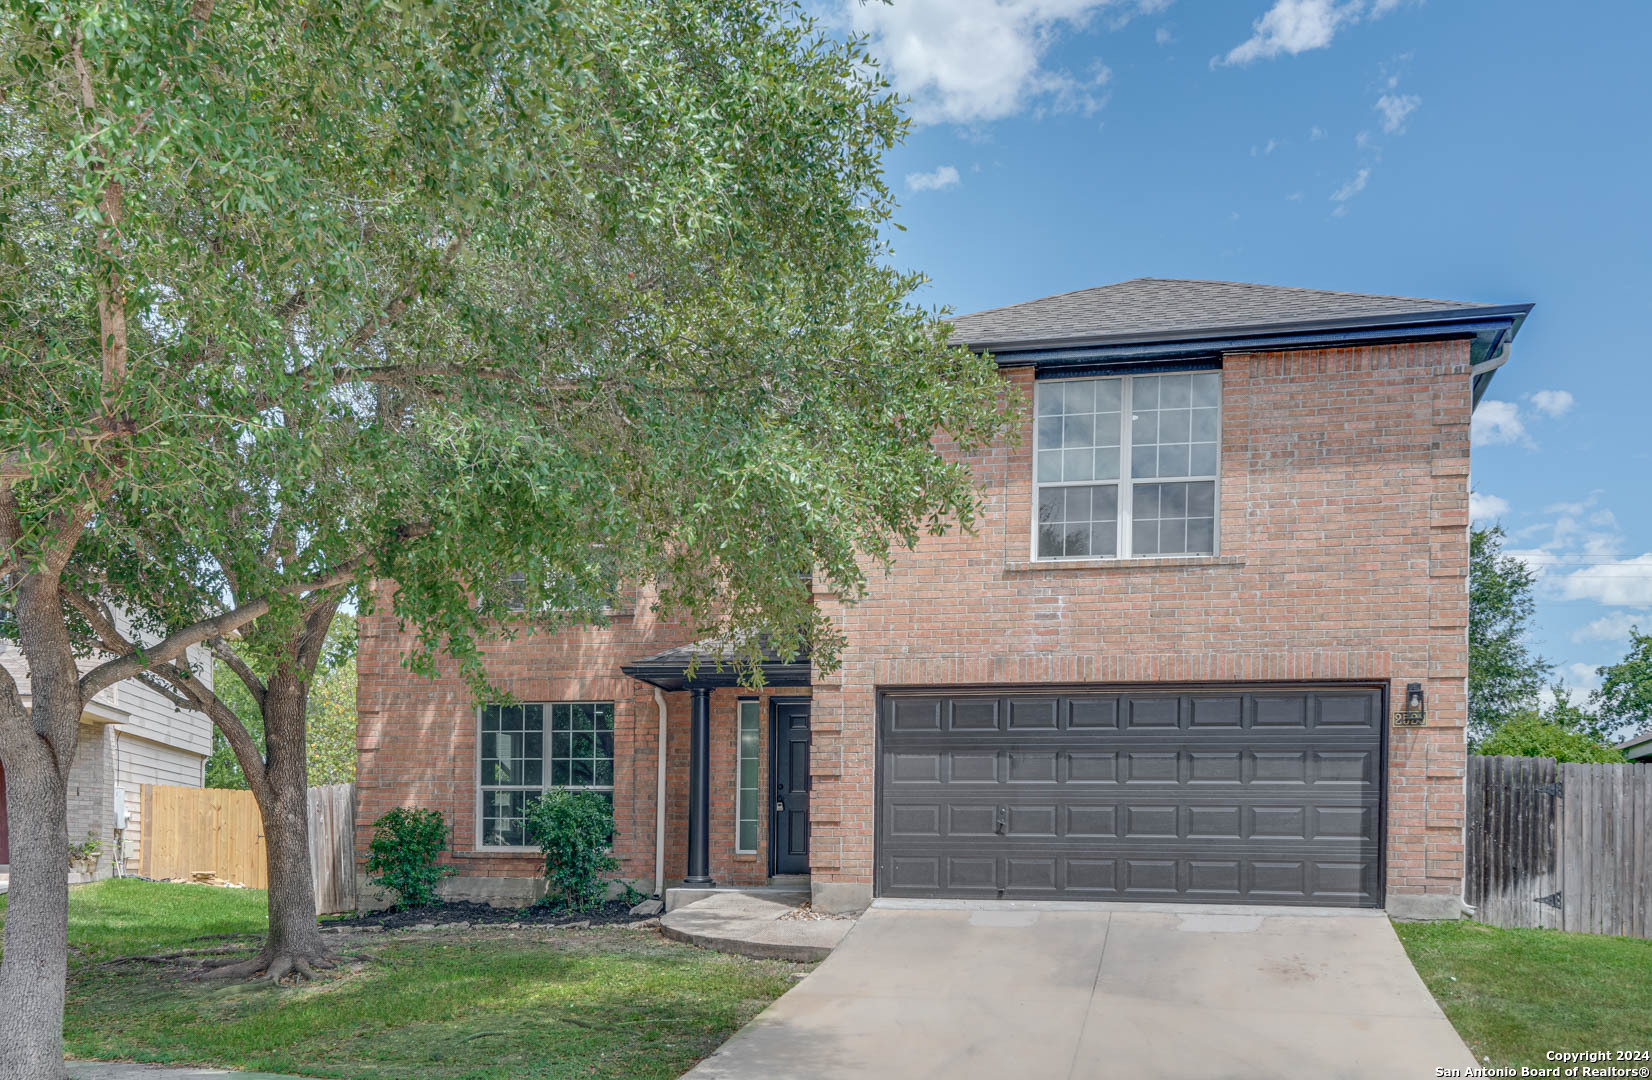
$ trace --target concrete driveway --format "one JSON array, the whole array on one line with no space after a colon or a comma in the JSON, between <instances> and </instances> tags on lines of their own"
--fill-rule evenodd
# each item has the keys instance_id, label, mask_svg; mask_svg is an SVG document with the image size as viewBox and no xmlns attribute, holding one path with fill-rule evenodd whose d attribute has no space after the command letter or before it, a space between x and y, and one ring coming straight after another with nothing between
<instances>
[{"instance_id":1,"label":"concrete driveway","mask_svg":"<svg viewBox=\"0 0 1652 1080\"><path fill-rule=\"evenodd\" d=\"M1015 1078L1252 1080L1434 1077L1436 1067L1470 1068L1474 1061L1419 979L1382 913L1301 909L1173 906L879 901L825 962L690 1073L694 1080L784 1080L788 1078Z\"/></svg>"}]
</instances>

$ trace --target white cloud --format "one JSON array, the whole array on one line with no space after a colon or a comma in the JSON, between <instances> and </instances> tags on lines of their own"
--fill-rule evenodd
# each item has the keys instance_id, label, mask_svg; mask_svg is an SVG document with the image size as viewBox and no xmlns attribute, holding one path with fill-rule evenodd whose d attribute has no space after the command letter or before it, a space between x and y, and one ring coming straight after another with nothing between
<instances>
[{"instance_id":1,"label":"white cloud","mask_svg":"<svg viewBox=\"0 0 1652 1080\"><path fill-rule=\"evenodd\" d=\"M1154 35L1156 44L1162 47L1171 44L1175 40L1171 31L1168 27L1162 26L1157 28Z\"/></svg>"},{"instance_id":2,"label":"white cloud","mask_svg":"<svg viewBox=\"0 0 1652 1080\"><path fill-rule=\"evenodd\" d=\"M1564 598L1574 600L1591 600L1613 606L1652 608L1652 552L1634 557L1584 566L1556 578L1556 587Z\"/></svg>"},{"instance_id":3,"label":"white cloud","mask_svg":"<svg viewBox=\"0 0 1652 1080\"><path fill-rule=\"evenodd\" d=\"M1635 612L1615 612L1596 619L1573 632L1572 640L1579 643L1587 641L1626 642L1631 629L1652 630L1652 611Z\"/></svg>"},{"instance_id":4,"label":"white cloud","mask_svg":"<svg viewBox=\"0 0 1652 1080\"><path fill-rule=\"evenodd\" d=\"M1287 201L1302 201L1304 197L1304 193L1301 191L1294 191L1286 196Z\"/></svg>"},{"instance_id":5,"label":"white cloud","mask_svg":"<svg viewBox=\"0 0 1652 1080\"><path fill-rule=\"evenodd\" d=\"M1404 132L1406 118L1420 106L1422 99L1416 95L1384 94L1377 101L1375 109L1382 114L1382 130L1387 134L1400 134Z\"/></svg>"},{"instance_id":6,"label":"white cloud","mask_svg":"<svg viewBox=\"0 0 1652 1080\"><path fill-rule=\"evenodd\" d=\"M1591 693L1601 685L1601 679L1597 672L1598 664L1574 662L1558 666L1557 674L1569 700L1573 705L1582 706L1587 702ZM1550 688L1545 687L1540 691L1539 700L1540 706L1546 709L1553 704L1554 696Z\"/></svg>"},{"instance_id":7,"label":"white cloud","mask_svg":"<svg viewBox=\"0 0 1652 1080\"><path fill-rule=\"evenodd\" d=\"M1379 18L1404 5L1414 1L1412 0L1375 0L1370 11L1371 18ZM1423 0L1414 0L1419 4Z\"/></svg>"},{"instance_id":8,"label":"white cloud","mask_svg":"<svg viewBox=\"0 0 1652 1080\"><path fill-rule=\"evenodd\" d=\"M961 181L957 167L950 165L942 165L930 173L918 172L906 174L905 181L908 189L912 191L941 190L959 185Z\"/></svg>"},{"instance_id":9,"label":"white cloud","mask_svg":"<svg viewBox=\"0 0 1652 1080\"><path fill-rule=\"evenodd\" d=\"M1310 141L1317 141L1326 137L1327 133L1322 127L1315 125L1310 128L1309 137Z\"/></svg>"},{"instance_id":10,"label":"white cloud","mask_svg":"<svg viewBox=\"0 0 1652 1080\"><path fill-rule=\"evenodd\" d=\"M1552 418L1559 417L1570 411L1576 402L1573 396L1569 391L1543 389L1528 396L1534 408Z\"/></svg>"},{"instance_id":11,"label":"white cloud","mask_svg":"<svg viewBox=\"0 0 1652 1080\"><path fill-rule=\"evenodd\" d=\"M1361 168L1354 177L1342 184L1330 197L1331 201L1339 204L1333 212L1334 216L1343 216L1346 212L1346 203L1364 190L1367 185L1371 170L1367 168Z\"/></svg>"},{"instance_id":12,"label":"white cloud","mask_svg":"<svg viewBox=\"0 0 1652 1080\"><path fill-rule=\"evenodd\" d=\"M1511 505L1503 498L1471 491L1469 499L1469 508L1471 520L1475 522L1495 521L1508 513Z\"/></svg>"},{"instance_id":13,"label":"white cloud","mask_svg":"<svg viewBox=\"0 0 1652 1080\"><path fill-rule=\"evenodd\" d=\"M1110 78L1110 71L1095 63L1083 78L1043 64L1048 52L1064 31L1083 29L1104 10L1113 16L1111 25L1118 26L1134 15L1163 10L1169 0L907 0L894 4L843 0L841 9L850 30L870 36L870 48L898 91L909 98L908 111L918 124L952 123L975 124L994 121L1031 109L1094 114L1107 100L1100 90Z\"/></svg>"},{"instance_id":14,"label":"white cloud","mask_svg":"<svg viewBox=\"0 0 1652 1080\"><path fill-rule=\"evenodd\" d=\"M1360 0L1340 4L1332 0L1275 0L1273 6L1253 23L1253 36L1227 52L1225 57L1213 58L1211 66L1247 64L1260 59L1268 59L1284 54L1292 55L1328 46L1340 26L1357 20L1361 9Z\"/></svg>"},{"instance_id":15,"label":"white cloud","mask_svg":"<svg viewBox=\"0 0 1652 1080\"><path fill-rule=\"evenodd\" d=\"M1485 398L1474 410L1471 422L1471 443L1474 447L1504 444L1518 444L1530 446L1532 442L1515 403Z\"/></svg>"}]
</instances>

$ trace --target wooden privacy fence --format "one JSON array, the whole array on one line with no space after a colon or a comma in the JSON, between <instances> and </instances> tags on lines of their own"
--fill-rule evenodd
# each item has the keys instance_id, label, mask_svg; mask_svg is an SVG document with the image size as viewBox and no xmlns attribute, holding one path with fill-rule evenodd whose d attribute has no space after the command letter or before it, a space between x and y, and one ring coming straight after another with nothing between
<instances>
[{"instance_id":1,"label":"wooden privacy fence","mask_svg":"<svg viewBox=\"0 0 1652 1080\"><path fill-rule=\"evenodd\" d=\"M185 880L207 873L218 879L260 889L268 887L267 862L261 819L253 796L250 791L143 785L139 873L146 877ZM310 857L318 914L352 910L356 907L354 864L354 786L349 784L313 787L308 790Z\"/></svg>"},{"instance_id":2,"label":"wooden privacy fence","mask_svg":"<svg viewBox=\"0 0 1652 1080\"><path fill-rule=\"evenodd\" d=\"M1652 937L1652 766L1557 763L1554 759L1473 755L1469 760L1466 825L1466 899L1482 921L1502 927L1547 928L1612 935Z\"/></svg>"}]
</instances>

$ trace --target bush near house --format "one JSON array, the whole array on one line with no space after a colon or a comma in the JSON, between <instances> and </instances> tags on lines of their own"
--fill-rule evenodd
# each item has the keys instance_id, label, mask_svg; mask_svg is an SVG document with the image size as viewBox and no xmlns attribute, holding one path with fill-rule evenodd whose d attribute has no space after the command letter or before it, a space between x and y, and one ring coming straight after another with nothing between
<instances>
[{"instance_id":1,"label":"bush near house","mask_svg":"<svg viewBox=\"0 0 1652 1080\"><path fill-rule=\"evenodd\" d=\"M1622 754L1593 732L1569 725L1556 718L1543 716L1535 712L1524 712L1502 723L1493 734L1474 747L1477 754L1553 758L1560 762L1599 763L1621 763L1625 760Z\"/></svg>"},{"instance_id":2,"label":"bush near house","mask_svg":"<svg viewBox=\"0 0 1652 1080\"><path fill-rule=\"evenodd\" d=\"M394 892L398 899L397 907L416 907L438 902L437 888L441 880L455 872L452 867L439 865L436 860L448 846L446 825L442 814L437 810L396 808L376 820L365 866L371 883Z\"/></svg>"},{"instance_id":3,"label":"bush near house","mask_svg":"<svg viewBox=\"0 0 1652 1080\"><path fill-rule=\"evenodd\" d=\"M526 817L527 834L541 849L548 888L546 903L564 905L574 910L588 910L601 902L606 886L603 876L619 866L610 853L614 824L612 808L604 797L592 792L551 789L529 806Z\"/></svg>"}]
</instances>

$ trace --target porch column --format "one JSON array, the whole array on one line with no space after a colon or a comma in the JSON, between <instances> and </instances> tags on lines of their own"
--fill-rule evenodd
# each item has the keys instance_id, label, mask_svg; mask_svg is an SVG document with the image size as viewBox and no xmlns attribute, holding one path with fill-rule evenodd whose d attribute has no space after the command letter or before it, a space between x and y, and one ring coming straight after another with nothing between
<instances>
[{"instance_id":1,"label":"porch column","mask_svg":"<svg viewBox=\"0 0 1652 1080\"><path fill-rule=\"evenodd\" d=\"M709 688L695 687L691 689L690 774L688 817L688 872L683 884L691 886L709 886L714 884L709 874L709 799L710 777L709 748Z\"/></svg>"}]
</instances>

